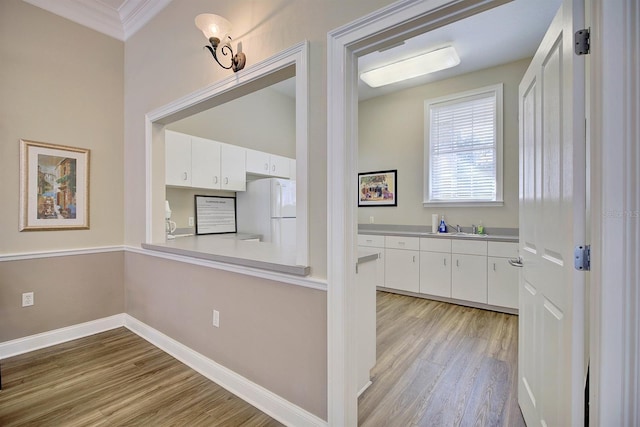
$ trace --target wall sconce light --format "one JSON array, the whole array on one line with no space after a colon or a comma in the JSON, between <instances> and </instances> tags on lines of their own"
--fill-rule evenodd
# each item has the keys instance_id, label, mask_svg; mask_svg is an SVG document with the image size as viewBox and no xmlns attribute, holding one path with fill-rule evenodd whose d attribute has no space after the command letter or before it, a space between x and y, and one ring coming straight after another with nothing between
<instances>
[{"instance_id":1,"label":"wall sconce light","mask_svg":"<svg viewBox=\"0 0 640 427\"><path fill-rule=\"evenodd\" d=\"M195 19L195 26L200 29L209 41L210 45L205 46L210 52L217 63L224 69L232 69L236 72L244 68L246 61L246 55L242 52L234 53L230 43L231 38L229 34L231 31L231 23L223 17L213 14L200 14ZM228 66L223 65L218 58L218 52L224 56L231 55L231 64Z\"/></svg>"}]
</instances>

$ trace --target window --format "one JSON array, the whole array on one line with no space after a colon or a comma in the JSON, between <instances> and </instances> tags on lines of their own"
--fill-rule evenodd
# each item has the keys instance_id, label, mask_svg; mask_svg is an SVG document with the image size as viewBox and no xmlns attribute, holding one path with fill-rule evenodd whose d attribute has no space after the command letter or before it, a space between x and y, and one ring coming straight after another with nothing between
<instances>
[{"instance_id":1,"label":"window","mask_svg":"<svg viewBox=\"0 0 640 427\"><path fill-rule=\"evenodd\" d=\"M502 205L502 84L425 101L425 182L424 205Z\"/></svg>"}]
</instances>

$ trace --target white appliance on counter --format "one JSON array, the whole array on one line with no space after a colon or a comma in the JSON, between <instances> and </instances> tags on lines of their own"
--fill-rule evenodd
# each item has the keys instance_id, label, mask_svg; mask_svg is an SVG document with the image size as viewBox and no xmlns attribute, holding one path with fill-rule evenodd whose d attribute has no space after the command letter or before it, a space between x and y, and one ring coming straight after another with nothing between
<instances>
[{"instance_id":1,"label":"white appliance on counter","mask_svg":"<svg viewBox=\"0 0 640 427\"><path fill-rule=\"evenodd\" d=\"M296 245L296 182L291 180L272 178L268 178L247 182L246 192L238 192L236 196L236 203L237 229L239 233L261 234L263 242L270 242L280 246L295 249Z\"/></svg>"}]
</instances>

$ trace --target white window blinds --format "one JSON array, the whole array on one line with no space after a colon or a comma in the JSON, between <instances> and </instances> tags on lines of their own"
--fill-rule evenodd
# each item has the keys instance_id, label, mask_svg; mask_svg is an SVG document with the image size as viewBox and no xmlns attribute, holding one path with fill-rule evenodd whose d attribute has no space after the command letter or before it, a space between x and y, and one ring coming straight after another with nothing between
<instances>
[{"instance_id":1,"label":"white window blinds","mask_svg":"<svg viewBox=\"0 0 640 427\"><path fill-rule=\"evenodd\" d=\"M428 143L424 145L428 152L427 177L429 190L425 202L494 202L498 200L498 168L499 146L498 142L497 97L496 89L432 103L426 102L427 134Z\"/></svg>"}]
</instances>

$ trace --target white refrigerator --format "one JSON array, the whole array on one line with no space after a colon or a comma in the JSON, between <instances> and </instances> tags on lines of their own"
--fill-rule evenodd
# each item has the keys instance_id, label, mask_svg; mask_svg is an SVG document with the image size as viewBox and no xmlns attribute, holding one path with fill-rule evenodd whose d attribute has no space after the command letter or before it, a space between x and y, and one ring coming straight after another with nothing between
<instances>
[{"instance_id":1,"label":"white refrigerator","mask_svg":"<svg viewBox=\"0 0 640 427\"><path fill-rule=\"evenodd\" d=\"M261 234L261 241L274 243L279 246L295 250L296 244L296 186L295 181L273 178L267 178L248 182L245 191L236 193L236 205L237 229L239 233Z\"/></svg>"}]
</instances>

